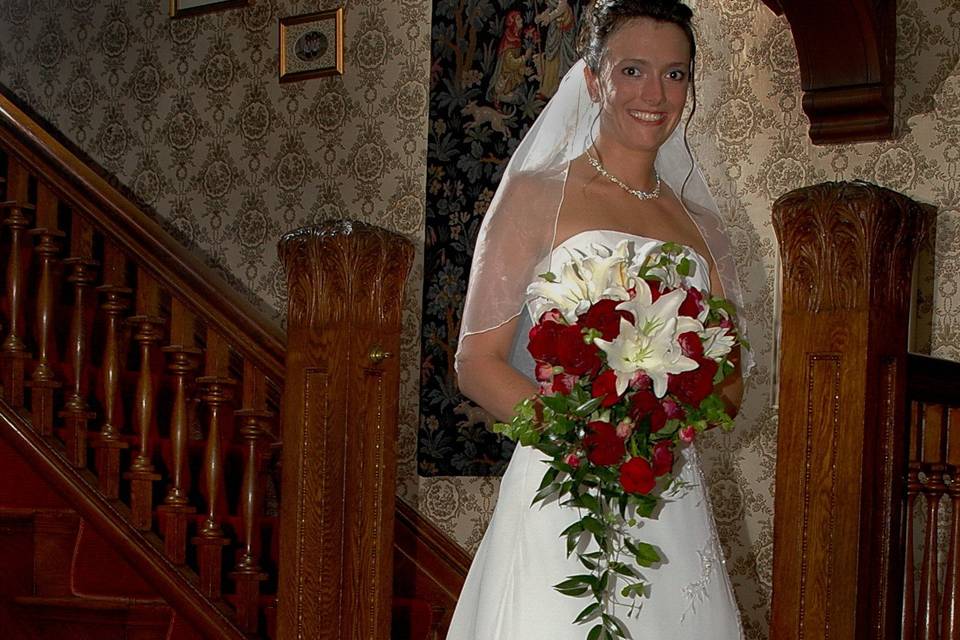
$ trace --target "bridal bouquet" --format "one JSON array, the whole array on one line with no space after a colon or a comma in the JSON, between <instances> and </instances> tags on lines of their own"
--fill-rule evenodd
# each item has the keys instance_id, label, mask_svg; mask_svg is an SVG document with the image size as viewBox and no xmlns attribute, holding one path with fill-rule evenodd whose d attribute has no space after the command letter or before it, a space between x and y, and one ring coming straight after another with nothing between
<instances>
[{"instance_id":1,"label":"bridal bouquet","mask_svg":"<svg viewBox=\"0 0 960 640\"><path fill-rule=\"evenodd\" d=\"M561 505L577 509L581 517L562 532L568 556L575 552L586 571L554 586L561 594L591 599L573 622L592 625L587 640L627 636L610 604L629 604L628 615L634 612L639 597L650 595L642 570L662 562L657 548L636 538L638 520L650 517L670 492L678 490L681 483L672 473L677 450L710 426L733 427L716 387L735 367L727 358L739 341L731 304L689 284L698 264L690 258L689 250L675 243L663 243L640 258L632 241L624 240L613 249L596 244L590 255L575 251L557 273L544 273L527 289L528 303L537 321L530 331L528 349L535 360L539 392L518 405L511 423L495 425L496 431L548 455L548 467L532 504L558 499ZM584 536L592 537L596 547L579 545Z\"/></svg>"}]
</instances>

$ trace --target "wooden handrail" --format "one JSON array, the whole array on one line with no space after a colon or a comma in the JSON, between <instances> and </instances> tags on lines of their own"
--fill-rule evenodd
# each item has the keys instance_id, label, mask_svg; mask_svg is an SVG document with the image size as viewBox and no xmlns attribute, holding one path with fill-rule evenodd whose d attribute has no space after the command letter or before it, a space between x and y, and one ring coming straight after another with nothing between
<instances>
[{"instance_id":1,"label":"wooden handrail","mask_svg":"<svg viewBox=\"0 0 960 640\"><path fill-rule=\"evenodd\" d=\"M223 335L246 337L234 347L273 379L283 379L286 337L280 326L231 287L225 286L224 278L203 263L186 247L176 240L153 219L146 215L86 163L15 104L6 89L0 88L0 135L5 143L15 149L18 158L36 174L47 176L61 195L112 238L130 255L136 255L162 287L170 290L195 292L197 296L190 301L192 311Z\"/></svg>"}]
</instances>

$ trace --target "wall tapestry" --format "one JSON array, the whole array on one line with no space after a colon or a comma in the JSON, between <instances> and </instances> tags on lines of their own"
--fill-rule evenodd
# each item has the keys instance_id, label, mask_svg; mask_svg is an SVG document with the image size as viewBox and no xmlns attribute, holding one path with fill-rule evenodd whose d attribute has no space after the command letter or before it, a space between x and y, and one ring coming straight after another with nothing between
<instances>
[{"instance_id":1,"label":"wall tapestry","mask_svg":"<svg viewBox=\"0 0 960 640\"><path fill-rule=\"evenodd\" d=\"M560 80L577 59L576 44L582 1L570 0L435 0L433 7L431 86L426 211L425 267L422 334L421 411L418 444L419 474L425 476L502 475L514 445L491 432L492 417L459 394L453 363L469 269L478 229L511 153L559 85Z\"/></svg>"}]
</instances>

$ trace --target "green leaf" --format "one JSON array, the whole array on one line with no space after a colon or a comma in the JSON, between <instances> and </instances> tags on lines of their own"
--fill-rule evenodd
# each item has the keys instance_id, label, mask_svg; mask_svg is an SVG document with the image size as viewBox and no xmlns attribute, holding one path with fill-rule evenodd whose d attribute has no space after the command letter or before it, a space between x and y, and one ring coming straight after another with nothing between
<instances>
[{"instance_id":1,"label":"green leaf","mask_svg":"<svg viewBox=\"0 0 960 640\"><path fill-rule=\"evenodd\" d=\"M596 562L586 557L582 554L578 554L578 559L585 568L590 571L595 571L599 565Z\"/></svg>"},{"instance_id":2,"label":"green leaf","mask_svg":"<svg viewBox=\"0 0 960 640\"><path fill-rule=\"evenodd\" d=\"M556 480L559 474L559 470L555 468L549 468L545 473L538 488L538 491L541 490L550 485Z\"/></svg>"},{"instance_id":3,"label":"green leaf","mask_svg":"<svg viewBox=\"0 0 960 640\"><path fill-rule=\"evenodd\" d=\"M676 267L676 271L678 275L682 276L687 277L691 276L693 271L693 262L684 256L678 263Z\"/></svg>"},{"instance_id":4,"label":"green leaf","mask_svg":"<svg viewBox=\"0 0 960 640\"><path fill-rule=\"evenodd\" d=\"M650 567L661 560L661 557L655 547L647 543L639 542L636 545L635 557L638 564L643 567Z\"/></svg>"},{"instance_id":5,"label":"green leaf","mask_svg":"<svg viewBox=\"0 0 960 640\"><path fill-rule=\"evenodd\" d=\"M566 528L560 533L560 537L572 535L578 535L583 533L584 529L583 525L579 520L570 525Z\"/></svg>"},{"instance_id":6,"label":"green leaf","mask_svg":"<svg viewBox=\"0 0 960 640\"><path fill-rule=\"evenodd\" d=\"M538 277L548 282L552 283L557 281L557 276L551 272L545 272L538 275Z\"/></svg>"},{"instance_id":7,"label":"green leaf","mask_svg":"<svg viewBox=\"0 0 960 640\"><path fill-rule=\"evenodd\" d=\"M627 631L620 620L614 616L606 614L602 614L602 618L605 623L610 626L613 627L615 632L618 637L627 638Z\"/></svg>"},{"instance_id":8,"label":"green leaf","mask_svg":"<svg viewBox=\"0 0 960 640\"><path fill-rule=\"evenodd\" d=\"M640 577L637 571L632 566L622 562L615 562L610 562L610 568L615 572L620 575L632 578L638 578Z\"/></svg>"},{"instance_id":9,"label":"green leaf","mask_svg":"<svg viewBox=\"0 0 960 640\"><path fill-rule=\"evenodd\" d=\"M603 514L598 500L593 495L587 494L581 494L577 500L578 506L585 508L596 514Z\"/></svg>"},{"instance_id":10,"label":"green leaf","mask_svg":"<svg viewBox=\"0 0 960 640\"><path fill-rule=\"evenodd\" d=\"M646 595L646 583L641 581L640 581L626 585L621 591L621 595L626 598L634 598Z\"/></svg>"},{"instance_id":11,"label":"green leaf","mask_svg":"<svg viewBox=\"0 0 960 640\"><path fill-rule=\"evenodd\" d=\"M598 624L591 629L587 636L587 640L599 640L601 634L604 630L602 625Z\"/></svg>"},{"instance_id":12,"label":"green leaf","mask_svg":"<svg viewBox=\"0 0 960 640\"><path fill-rule=\"evenodd\" d=\"M601 396L597 398L593 398L583 403L574 410L575 414L583 417L587 416L599 407L603 399Z\"/></svg>"},{"instance_id":13,"label":"green leaf","mask_svg":"<svg viewBox=\"0 0 960 640\"><path fill-rule=\"evenodd\" d=\"M661 245L660 249L661 253L670 255L674 255L682 252L682 247L680 244L673 242L666 242Z\"/></svg>"},{"instance_id":14,"label":"green leaf","mask_svg":"<svg viewBox=\"0 0 960 640\"><path fill-rule=\"evenodd\" d=\"M561 395L557 395L555 396L540 396L540 399L544 406L552 410L560 413L564 413L568 411L570 404L566 396Z\"/></svg>"},{"instance_id":15,"label":"green leaf","mask_svg":"<svg viewBox=\"0 0 960 640\"><path fill-rule=\"evenodd\" d=\"M594 602L589 605L581 611L574 621L575 624L581 623L596 615L600 608L600 602Z\"/></svg>"},{"instance_id":16,"label":"green leaf","mask_svg":"<svg viewBox=\"0 0 960 640\"><path fill-rule=\"evenodd\" d=\"M596 536L604 536L606 533L606 528L604 524L592 516L586 516L581 521L585 529Z\"/></svg>"}]
</instances>

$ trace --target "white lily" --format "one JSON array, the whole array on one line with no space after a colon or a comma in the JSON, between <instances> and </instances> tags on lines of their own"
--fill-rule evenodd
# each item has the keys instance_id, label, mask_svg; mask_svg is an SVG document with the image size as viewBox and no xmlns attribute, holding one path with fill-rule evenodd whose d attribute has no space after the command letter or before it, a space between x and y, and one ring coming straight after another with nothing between
<instances>
[{"instance_id":1,"label":"white lily","mask_svg":"<svg viewBox=\"0 0 960 640\"><path fill-rule=\"evenodd\" d=\"M635 317L634 324L621 317L620 334L612 342L596 338L594 343L607 354L607 362L616 375L616 389L618 394L623 394L636 371L643 371L652 379L654 393L658 398L666 395L668 375L694 370L699 366L696 361L684 356L677 339L680 334L690 331L699 333L704 329L700 322L692 318L678 316L677 312L685 297L685 292L679 289L662 296L654 303L647 287L637 287L637 296L618 305L618 309L627 311Z\"/></svg>"},{"instance_id":2,"label":"white lily","mask_svg":"<svg viewBox=\"0 0 960 640\"><path fill-rule=\"evenodd\" d=\"M572 323L594 303L601 299L625 300L629 298L628 290L632 285L633 279L628 276L627 269L630 245L628 241L621 241L614 251L601 245L592 245L594 253L588 256L579 251L570 253L570 259L560 266L559 275L554 277L553 281L539 280L528 286L527 293L535 319L539 318L544 312L557 308L568 322Z\"/></svg>"},{"instance_id":3,"label":"white lily","mask_svg":"<svg viewBox=\"0 0 960 640\"><path fill-rule=\"evenodd\" d=\"M704 355L709 358L718 361L729 354L736 342L736 337L728 332L727 328L721 327L711 327L703 330L700 335L704 350Z\"/></svg>"}]
</instances>

